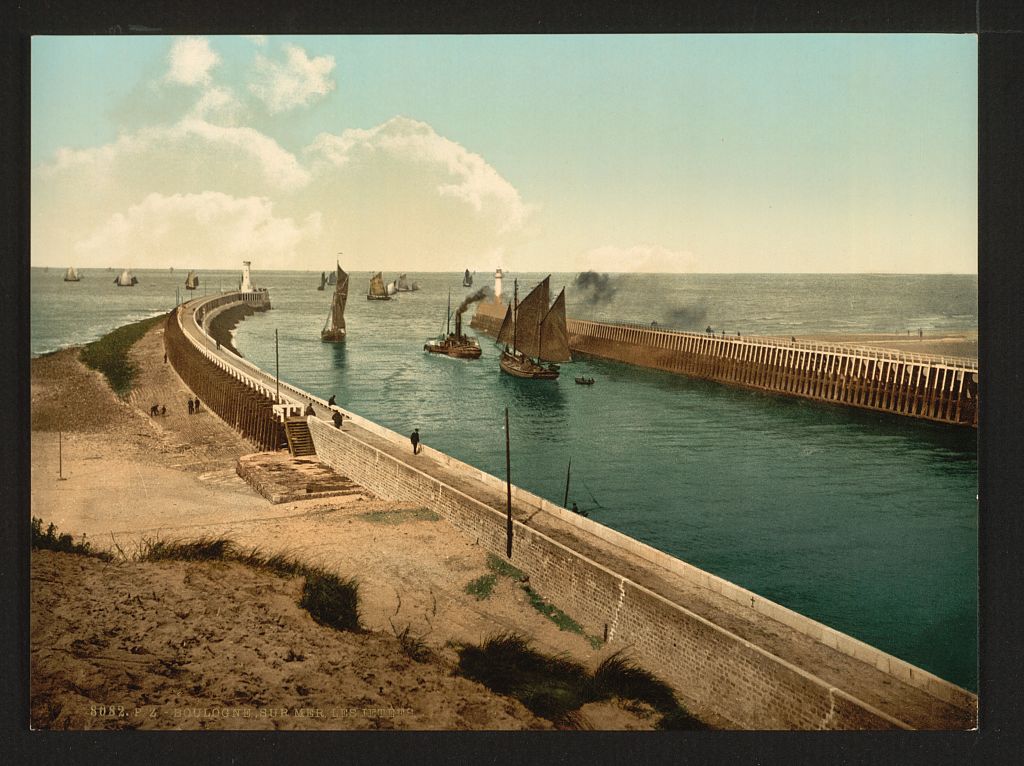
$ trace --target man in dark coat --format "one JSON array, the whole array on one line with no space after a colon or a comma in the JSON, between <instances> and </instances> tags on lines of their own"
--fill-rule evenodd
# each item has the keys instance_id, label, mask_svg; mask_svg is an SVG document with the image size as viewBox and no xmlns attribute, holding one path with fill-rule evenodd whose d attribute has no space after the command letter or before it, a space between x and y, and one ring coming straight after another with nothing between
<instances>
[{"instance_id":1,"label":"man in dark coat","mask_svg":"<svg viewBox=\"0 0 1024 766\"><path fill-rule=\"evenodd\" d=\"M332 394L328 401L328 406L332 406L333 407L336 403L334 394Z\"/></svg>"},{"instance_id":2,"label":"man in dark coat","mask_svg":"<svg viewBox=\"0 0 1024 766\"><path fill-rule=\"evenodd\" d=\"M418 453L420 438L418 428L416 428L411 435L410 439L412 444L414 454Z\"/></svg>"},{"instance_id":3,"label":"man in dark coat","mask_svg":"<svg viewBox=\"0 0 1024 766\"><path fill-rule=\"evenodd\" d=\"M340 429L342 425L343 421L343 415L338 410L334 410L332 417L332 421L336 428Z\"/></svg>"}]
</instances>

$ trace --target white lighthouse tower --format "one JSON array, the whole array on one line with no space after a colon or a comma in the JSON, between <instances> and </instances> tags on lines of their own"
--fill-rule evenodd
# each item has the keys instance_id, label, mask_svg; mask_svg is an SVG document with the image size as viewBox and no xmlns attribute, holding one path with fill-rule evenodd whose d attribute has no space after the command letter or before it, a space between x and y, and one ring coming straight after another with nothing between
<instances>
[{"instance_id":1,"label":"white lighthouse tower","mask_svg":"<svg viewBox=\"0 0 1024 766\"><path fill-rule=\"evenodd\" d=\"M495 274L494 303L501 304L502 288L502 280L503 276L501 268L497 268Z\"/></svg>"},{"instance_id":2,"label":"white lighthouse tower","mask_svg":"<svg viewBox=\"0 0 1024 766\"><path fill-rule=\"evenodd\" d=\"M239 290L242 292L252 292L253 290L250 277L250 269L251 261L243 261L243 266L242 279Z\"/></svg>"}]
</instances>

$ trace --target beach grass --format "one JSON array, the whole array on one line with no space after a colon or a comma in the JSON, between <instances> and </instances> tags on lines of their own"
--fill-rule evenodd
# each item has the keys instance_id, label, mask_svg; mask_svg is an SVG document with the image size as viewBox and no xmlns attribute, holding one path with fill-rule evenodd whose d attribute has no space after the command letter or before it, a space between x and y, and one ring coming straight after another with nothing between
<instances>
[{"instance_id":1,"label":"beach grass","mask_svg":"<svg viewBox=\"0 0 1024 766\"><path fill-rule=\"evenodd\" d=\"M120 327L83 347L80 353L80 360L86 365L101 372L107 379L111 387L119 396L124 397L129 393L136 373L135 365L131 361L128 354L130 348L152 328L159 323L165 321L165 314L154 317Z\"/></svg>"},{"instance_id":2,"label":"beach grass","mask_svg":"<svg viewBox=\"0 0 1024 766\"><path fill-rule=\"evenodd\" d=\"M203 537L188 541L175 540L143 539L135 558L142 561L180 560L185 561L229 561L264 570L286 577L300 576L305 579L299 604L319 623L339 630L358 632L362 630L360 622L358 584L354 579L341 577L324 569L304 564L284 554L265 555L257 548L241 550L227 537Z\"/></svg>"},{"instance_id":3,"label":"beach grass","mask_svg":"<svg viewBox=\"0 0 1024 766\"><path fill-rule=\"evenodd\" d=\"M497 580L497 575L492 573L483 575L470 582L465 588L466 593L473 596L478 600L482 600L488 598L492 592Z\"/></svg>"},{"instance_id":4,"label":"beach grass","mask_svg":"<svg viewBox=\"0 0 1024 766\"><path fill-rule=\"evenodd\" d=\"M44 532L42 525L42 519L35 517L31 517L31 545L33 549L46 550L94 557L106 561L113 561L113 557L109 552L93 550L89 542L85 540L75 543L72 534L64 533L58 533L55 525L51 522Z\"/></svg>"},{"instance_id":5,"label":"beach grass","mask_svg":"<svg viewBox=\"0 0 1024 766\"><path fill-rule=\"evenodd\" d=\"M660 715L658 726L665 729L703 729L707 727L679 704L669 686L618 653L606 658L591 675L582 664L561 656L546 655L532 648L528 639L513 633L505 633L489 638L478 645L460 645L458 673L481 683L496 692L514 697L535 714L561 727L574 728L580 724L579 709L585 704L618 698L647 704Z\"/></svg>"}]
</instances>

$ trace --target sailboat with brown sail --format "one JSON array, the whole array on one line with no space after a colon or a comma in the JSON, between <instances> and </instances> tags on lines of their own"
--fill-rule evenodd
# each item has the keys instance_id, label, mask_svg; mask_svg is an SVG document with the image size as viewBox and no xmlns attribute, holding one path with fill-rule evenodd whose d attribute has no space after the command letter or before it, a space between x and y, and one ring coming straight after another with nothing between
<instances>
[{"instance_id":1,"label":"sailboat with brown sail","mask_svg":"<svg viewBox=\"0 0 1024 766\"><path fill-rule=\"evenodd\" d=\"M194 270L190 270L185 281L185 288L188 290L194 290L198 287L199 283L199 278Z\"/></svg>"},{"instance_id":2,"label":"sailboat with brown sail","mask_svg":"<svg viewBox=\"0 0 1024 766\"><path fill-rule=\"evenodd\" d=\"M518 298L518 285L516 281L513 303L508 307L496 341L505 344L499 363L502 371L519 378L553 380L559 377L558 362L571 361L566 322L564 288L549 307L549 274L519 303Z\"/></svg>"},{"instance_id":3,"label":"sailboat with brown sail","mask_svg":"<svg viewBox=\"0 0 1024 766\"><path fill-rule=\"evenodd\" d=\"M321 340L325 342L343 342L346 337L346 329L344 313L348 295L349 275L341 269L340 264L336 264L336 281L332 301L331 309L321 333Z\"/></svg>"},{"instance_id":4,"label":"sailboat with brown sail","mask_svg":"<svg viewBox=\"0 0 1024 766\"><path fill-rule=\"evenodd\" d=\"M369 290L367 296L367 300L390 300L391 296L388 292L383 281L382 272L378 272L370 279Z\"/></svg>"}]
</instances>

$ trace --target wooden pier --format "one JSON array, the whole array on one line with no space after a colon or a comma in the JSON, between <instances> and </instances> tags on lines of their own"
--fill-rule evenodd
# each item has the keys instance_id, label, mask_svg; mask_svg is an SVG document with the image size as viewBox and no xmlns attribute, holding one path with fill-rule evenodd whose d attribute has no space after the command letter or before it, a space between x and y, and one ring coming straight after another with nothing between
<instances>
[{"instance_id":1,"label":"wooden pier","mask_svg":"<svg viewBox=\"0 0 1024 766\"><path fill-rule=\"evenodd\" d=\"M606 323L568 319L569 344L573 352L751 389L950 424L978 427L978 364L974 359L908 353L866 346L794 341L769 337L734 337L678 331L633 324ZM482 304L470 326L494 336L500 322L493 304Z\"/></svg>"}]
</instances>

